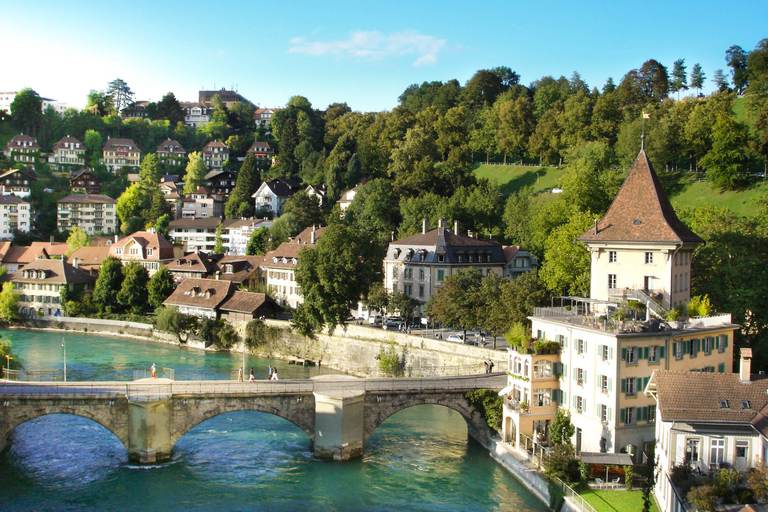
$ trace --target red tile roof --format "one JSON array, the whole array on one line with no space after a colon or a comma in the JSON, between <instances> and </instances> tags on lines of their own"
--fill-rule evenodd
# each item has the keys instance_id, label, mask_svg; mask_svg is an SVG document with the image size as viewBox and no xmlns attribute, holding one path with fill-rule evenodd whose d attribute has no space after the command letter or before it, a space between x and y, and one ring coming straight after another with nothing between
<instances>
[{"instance_id":1,"label":"red tile roof","mask_svg":"<svg viewBox=\"0 0 768 512\"><path fill-rule=\"evenodd\" d=\"M179 284L172 294L164 301L163 305L182 306L188 306L214 310L225 301L234 290L236 285L230 281L195 278L187 278Z\"/></svg>"}]
</instances>

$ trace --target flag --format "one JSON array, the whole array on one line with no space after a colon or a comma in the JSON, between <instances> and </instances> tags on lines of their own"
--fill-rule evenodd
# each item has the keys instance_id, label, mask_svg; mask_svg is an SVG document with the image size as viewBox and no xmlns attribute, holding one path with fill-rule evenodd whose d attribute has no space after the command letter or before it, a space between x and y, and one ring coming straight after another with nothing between
<instances>
[{"instance_id":1,"label":"flag","mask_svg":"<svg viewBox=\"0 0 768 512\"><path fill-rule=\"evenodd\" d=\"M643 119L650 118L650 113L643 112L642 115Z\"/></svg>"}]
</instances>

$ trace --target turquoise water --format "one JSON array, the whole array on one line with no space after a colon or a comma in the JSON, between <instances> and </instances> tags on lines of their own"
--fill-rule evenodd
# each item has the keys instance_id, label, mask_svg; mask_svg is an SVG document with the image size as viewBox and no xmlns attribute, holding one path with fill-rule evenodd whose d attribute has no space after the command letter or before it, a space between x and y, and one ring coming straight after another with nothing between
<instances>
[{"instance_id":1,"label":"turquoise water","mask_svg":"<svg viewBox=\"0 0 768 512\"><path fill-rule=\"evenodd\" d=\"M130 464L125 449L109 431L87 419L64 415L51 415L22 424L11 434L9 448L0 457L0 511L254 511L545 511L545 507L488 456L487 452L467 437L466 423L455 411L437 406L419 406L402 411L384 422L367 441L363 459L343 463L317 460L313 456L308 436L289 422L266 413L248 412L229 413L207 420L190 431L175 445L171 462L152 466ZM242 362L240 354L221 354L137 341L81 334L66 334L68 379L80 376L103 380L129 377L134 369L148 369L151 364L175 369L177 380L200 378L230 379ZM0 331L4 339L12 339L15 351L29 371L63 371L63 351L60 333ZM263 377L269 364L277 364L283 377L307 377L310 370L264 359L248 358L245 365Z\"/></svg>"}]
</instances>

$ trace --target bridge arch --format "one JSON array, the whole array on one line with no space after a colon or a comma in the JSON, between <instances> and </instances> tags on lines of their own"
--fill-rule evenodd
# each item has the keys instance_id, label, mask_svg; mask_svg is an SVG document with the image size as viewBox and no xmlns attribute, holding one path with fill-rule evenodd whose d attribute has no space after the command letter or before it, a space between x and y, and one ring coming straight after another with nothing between
<instances>
[{"instance_id":1,"label":"bridge arch","mask_svg":"<svg viewBox=\"0 0 768 512\"><path fill-rule=\"evenodd\" d=\"M376 428L392 415L409 408L420 405L440 405L458 412L465 421L467 425L469 435L482 444L491 436L492 432L485 419L479 411L467 401L462 392L442 392L413 394L405 393L380 393L372 392L366 396L365 405L366 410L364 424L364 443L372 435Z\"/></svg>"}]
</instances>

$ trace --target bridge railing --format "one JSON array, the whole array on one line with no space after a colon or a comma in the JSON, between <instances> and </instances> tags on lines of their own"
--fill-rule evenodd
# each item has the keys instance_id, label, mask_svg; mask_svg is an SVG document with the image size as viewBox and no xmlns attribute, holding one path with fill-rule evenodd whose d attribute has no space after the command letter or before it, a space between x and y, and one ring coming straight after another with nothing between
<instances>
[{"instance_id":1,"label":"bridge railing","mask_svg":"<svg viewBox=\"0 0 768 512\"><path fill-rule=\"evenodd\" d=\"M69 396L89 395L110 396L125 396L127 388L125 383L111 382L81 382L77 383L73 382L18 382L6 381L0 383L0 395L5 396L34 396L55 395L60 396L64 395Z\"/></svg>"}]
</instances>

